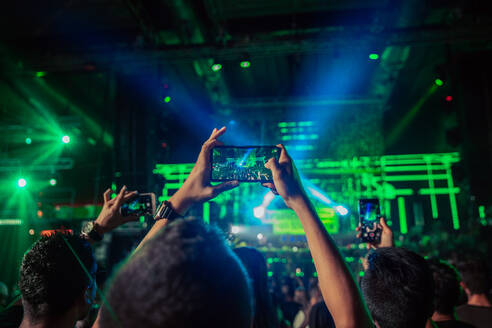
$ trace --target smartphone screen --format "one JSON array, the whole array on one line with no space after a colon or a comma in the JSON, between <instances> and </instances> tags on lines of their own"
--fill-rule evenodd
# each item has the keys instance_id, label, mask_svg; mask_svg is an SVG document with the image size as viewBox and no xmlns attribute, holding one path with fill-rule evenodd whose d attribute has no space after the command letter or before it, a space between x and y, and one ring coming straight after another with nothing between
<instances>
[{"instance_id":1,"label":"smartphone screen","mask_svg":"<svg viewBox=\"0 0 492 328\"><path fill-rule=\"evenodd\" d=\"M213 149L212 154L211 181L228 181L235 180L247 182L271 182L273 179L271 171L264 166L267 161L273 157L279 159L280 153L280 148L273 146L246 146L242 147L226 146L218 146Z\"/></svg>"},{"instance_id":2,"label":"smartphone screen","mask_svg":"<svg viewBox=\"0 0 492 328\"><path fill-rule=\"evenodd\" d=\"M381 229L379 225L380 213L380 205L378 199L359 199L359 218L361 230L361 239L365 242L372 242L379 241L381 236Z\"/></svg>"},{"instance_id":3,"label":"smartphone screen","mask_svg":"<svg viewBox=\"0 0 492 328\"><path fill-rule=\"evenodd\" d=\"M128 216L132 215L136 216L147 215L154 215L155 211L155 194L151 193L145 193L137 195L126 202L121 206L121 214L124 216Z\"/></svg>"}]
</instances>

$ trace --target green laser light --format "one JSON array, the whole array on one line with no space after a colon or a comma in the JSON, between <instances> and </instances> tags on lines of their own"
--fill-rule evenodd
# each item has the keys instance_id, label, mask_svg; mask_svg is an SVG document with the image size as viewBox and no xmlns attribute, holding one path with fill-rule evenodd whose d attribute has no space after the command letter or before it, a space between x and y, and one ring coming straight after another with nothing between
<instances>
[{"instance_id":1,"label":"green laser light","mask_svg":"<svg viewBox=\"0 0 492 328\"><path fill-rule=\"evenodd\" d=\"M23 188L27 185L27 183L26 179L22 178L19 178L17 182L18 187Z\"/></svg>"},{"instance_id":2,"label":"green laser light","mask_svg":"<svg viewBox=\"0 0 492 328\"><path fill-rule=\"evenodd\" d=\"M375 53L372 53L369 55L369 59L373 60L377 60L379 59L379 55Z\"/></svg>"},{"instance_id":3,"label":"green laser light","mask_svg":"<svg viewBox=\"0 0 492 328\"><path fill-rule=\"evenodd\" d=\"M36 77L41 78L39 77L44 77L46 74L46 72L40 71L38 72L36 72Z\"/></svg>"},{"instance_id":4,"label":"green laser light","mask_svg":"<svg viewBox=\"0 0 492 328\"><path fill-rule=\"evenodd\" d=\"M62 142L66 144L70 143L70 137L68 135L64 135L61 140L62 140Z\"/></svg>"},{"instance_id":5,"label":"green laser light","mask_svg":"<svg viewBox=\"0 0 492 328\"><path fill-rule=\"evenodd\" d=\"M211 68L214 72L220 71L222 69L222 65L220 64L213 64Z\"/></svg>"},{"instance_id":6,"label":"green laser light","mask_svg":"<svg viewBox=\"0 0 492 328\"><path fill-rule=\"evenodd\" d=\"M57 184L57 180L53 178L49 180L49 182L51 186L55 186Z\"/></svg>"},{"instance_id":7,"label":"green laser light","mask_svg":"<svg viewBox=\"0 0 492 328\"><path fill-rule=\"evenodd\" d=\"M440 79L436 79L435 82L435 83L437 86L441 86L445 83Z\"/></svg>"},{"instance_id":8,"label":"green laser light","mask_svg":"<svg viewBox=\"0 0 492 328\"><path fill-rule=\"evenodd\" d=\"M30 144L32 143L32 139L29 137L28 136L25 140L25 143L29 145Z\"/></svg>"},{"instance_id":9,"label":"green laser light","mask_svg":"<svg viewBox=\"0 0 492 328\"><path fill-rule=\"evenodd\" d=\"M171 101L171 97L170 96L166 96L164 99L165 104L166 103L169 103Z\"/></svg>"},{"instance_id":10,"label":"green laser light","mask_svg":"<svg viewBox=\"0 0 492 328\"><path fill-rule=\"evenodd\" d=\"M241 61L240 66L240 67L245 68L251 67L249 66L251 65L249 61Z\"/></svg>"}]
</instances>

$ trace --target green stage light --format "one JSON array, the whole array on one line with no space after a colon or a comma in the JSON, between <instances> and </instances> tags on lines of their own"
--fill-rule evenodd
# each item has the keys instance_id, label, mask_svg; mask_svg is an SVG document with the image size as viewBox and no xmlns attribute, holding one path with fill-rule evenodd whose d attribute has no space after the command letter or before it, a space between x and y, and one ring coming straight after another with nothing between
<instances>
[{"instance_id":1,"label":"green stage light","mask_svg":"<svg viewBox=\"0 0 492 328\"><path fill-rule=\"evenodd\" d=\"M248 61L243 61L240 63L240 67L245 68L246 68L250 67L251 63Z\"/></svg>"},{"instance_id":2,"label":"green stage light","mask_svg":"<svg viewBox=\"0 0 492 328\"><path fill-rule=\"evenodd\" d=\"M379 55L375 53L372 53L369 55L369 59L373 60L377 60L379 59Z\"/></svg>"},{"instance_id":3,"label":"green stage light","mask_svg":"<svg viewBox=\"0 0 492 328\"><path fill-rule=\"evenodd\" d=\"M68 135L64 135L61 139L62 142L66 144L70 143L70 137Z\"/></svg>"},{"instance_id":4,"label":"green stage light","mask_svg":"<svg viewBox=\"0 0 492 328\"><path fill-rule=\"evenodd\" d=\"M165 104L166 103L169 103L171 101L171 97L170 96L166 96L164 99Z\"/></svg>"},{"instance_id":5,"label":"green stage light","mask_svg":"<svg viewBox=\"0 0 492 328\"><path fill-rule=\"evenodd\" d=\"M26 137L25 142L25 143L29 145L30 144L32 143L32 139L30 137Z\"/></svg>"},{"instance_id":6,"label":"green stage light","mask_svg":"<svg viewBox=\"0 0 492 328\"><path fill-rule=\"evenodd\" d=\"M44 77L46 74L46 72L40 71L38 72L36 72L36 77Z\"/></svg>"},{"instance_id":7,"label":"green stage light","mask_svg":"<svg viewBox=\"0 0 492 328\"><path fill-rule=\"evenodd\" d=\"M440 79L439 78L435 80L435 83L437 86L441 86L445 83Z\"/></svg>"},{"instance_id":8,"label":"green stage light","mask_svg":"<svg viewBox=\"0 0 492 328\"><path fill-rule=\"evenodd\" d=\"M222 69L222 65L220 64L213 64L211 68L214 72L220 71Z\"/></svg>"},{"instance_id":9,"label":"green stage light","mask_svg":"<svg viewBox=\"0 0 492 328\"><path fill-rule=\"evenodd\" d=\"M57 180L53 178L49 180L49 182L51 186L55 186L57 184Z\"/></svg>"},{"instance_id":10,"label":"green stage light","mask_svg":"<svg viewBox=\"0 0 492 328\"><path fill-rule=\"evenodd\" d=\"M17 181L17 183L18 187L22 188L26 187L27 183L26 179L22 178L19 178Z\"/></svg>"}]
</instances>

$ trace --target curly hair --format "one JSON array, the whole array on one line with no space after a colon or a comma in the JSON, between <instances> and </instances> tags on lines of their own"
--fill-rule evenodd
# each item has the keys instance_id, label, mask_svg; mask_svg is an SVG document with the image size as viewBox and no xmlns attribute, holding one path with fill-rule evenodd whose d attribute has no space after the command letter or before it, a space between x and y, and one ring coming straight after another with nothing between
<instances>
[{"instance_id":1,"label":"curly hair","mask_svg":"<svg viewBox=\"0 0 492 328\"><path fill-rule=\"evenodd\" d=\"M159 235L150 240L121 267L112 280L107 292L108 303L102 307L100 317L101 327L151 327L183 328L200 326L205 327L250 327L252 315L251 287L244 267L226 244L222 235L217 229L192 219L181 219L168 224Z\"/></svg>"},{"instance_id":2,"label":"curly hair","mask_svg":"<svg viewBox=\"0 0 492 328\"><path fill-rule=\"evenodd\" d=\"M93 279L95 278L95 268L96 264L92 249L88 242L78 236L57 233L50 236L46 236L37 241L25 255L21 264L19 285L25 310L32 320L48 316L58 316L63 314L71 308L76 300L91 283L90 279L79 262L77 256L88 271L92 269Z\"/></svg>"}]
</instances>

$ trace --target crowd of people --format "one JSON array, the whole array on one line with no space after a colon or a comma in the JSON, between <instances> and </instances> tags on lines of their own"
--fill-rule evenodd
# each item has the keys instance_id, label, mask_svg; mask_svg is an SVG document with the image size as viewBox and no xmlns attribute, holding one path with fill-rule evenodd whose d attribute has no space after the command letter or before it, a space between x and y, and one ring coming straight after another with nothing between
<instances>
[{"instance_id":1,"label":"crowd of people","mask_svg":"<svg viewBox=\"0 0 492 328\"><path fill-rule=\"evenodd\" d=\"M120 216L119 207L136 194L123 187L115 199L110 199L110 191L105 192L103 209L92 225L80 235L58 234L40 238L24 256L19 277L20 300L7 307L0 316L0 327L242 327L246 328L303 327L377 327L381 328L400 327L492 327L492 308L489 297L488 272L483 262L473 259L452 263L437 259L428 260L412 251L394 246L391 228L381 219L382 236L378 242L369 245L371 250L363 262L364 273L356 282L333 240L324 227L305 192L293 161L282 145L280 159L271 158L264 166L272 171L273 183L263 184L282 197L287 207L293 210L302 224L318 277L305 283L286 278L274 291L269 286L265 259L256 249L247 247L231 249L221 231L196 219L182 217L193 204L203 202L238 186L237 180L215 185L210 184L210 151L221 142L217 140L226 130L222 128L214 130L203 146L193 170L183 185L165 204L163 211L159 211L155 223L133 253L120 266L103 291L98 290L96 279L97 267L91 244L98 241L103 234L134 218ZM102 305L96 312L90 310L97 297ZM459 305L461 289L466 293L467 303Z\"/></svg>"}]
</instances>

